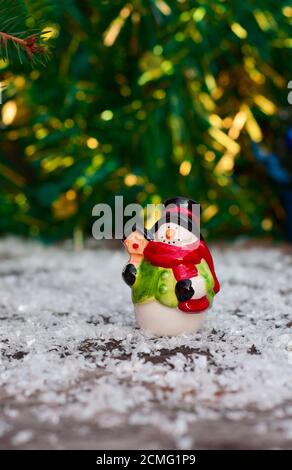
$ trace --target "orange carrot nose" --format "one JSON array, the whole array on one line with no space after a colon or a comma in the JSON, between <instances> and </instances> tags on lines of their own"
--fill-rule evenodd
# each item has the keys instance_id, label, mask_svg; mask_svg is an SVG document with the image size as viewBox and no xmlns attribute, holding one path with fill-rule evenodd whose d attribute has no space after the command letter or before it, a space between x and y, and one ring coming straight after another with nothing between
<instances>
[{"instance_id":1,"label":"orange carrot nose","mask_svg":"<svg viewBox=\"0 0 292 470\"><path fill-rule=\"evenodd\" d=\"M167 229L166 232L166 237L167 239L171 239L174 238L175 234L175 230L173 229Z\"/></svg>"}]
</instances>

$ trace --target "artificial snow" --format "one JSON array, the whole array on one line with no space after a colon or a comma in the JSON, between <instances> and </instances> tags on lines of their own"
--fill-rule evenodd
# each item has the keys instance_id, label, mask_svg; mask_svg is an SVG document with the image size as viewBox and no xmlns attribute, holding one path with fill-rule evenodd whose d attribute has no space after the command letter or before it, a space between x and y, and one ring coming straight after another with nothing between
<instances>
[{"instance_id":1,"label":"artificial snow","mask_svg":"<svg viewBox=\"0 0 292 470\"><path fill-rule=\"evenodd\" d=\"M182 448L292 448L292 252L279 247L236 245L212 250L221 288L202 330L195 335L166 338L154 338L136 327L129 289L122 281L121 271L127 257L122 251L93 247L76 252L68 246L50 247L12 239L0 241L0 397L2 405L0 415L0 448L104 448L147 449Z\"/></svg>"}]
</instances>

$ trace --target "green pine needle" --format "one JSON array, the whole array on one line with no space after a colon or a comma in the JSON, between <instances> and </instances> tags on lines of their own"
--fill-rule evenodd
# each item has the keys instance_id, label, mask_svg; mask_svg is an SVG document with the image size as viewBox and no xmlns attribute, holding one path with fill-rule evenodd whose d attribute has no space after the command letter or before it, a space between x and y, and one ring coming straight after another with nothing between
<instances>
[{"instance_id":1,"label":"green pine needle","mask_svg":"<svg viewBox=\"0 0 292 470\"><path fill-rule=\"evenodd\" d=\"M22 0L0 0L0 59L12 61L16 59L21 63L28 61L32 64L45 64L49 57L49 50L48 43L43 39L45 34L42 30L41 25L37 28L27 28L28 19L31 19L25 4Z\"/></svg>"}]
</instances>

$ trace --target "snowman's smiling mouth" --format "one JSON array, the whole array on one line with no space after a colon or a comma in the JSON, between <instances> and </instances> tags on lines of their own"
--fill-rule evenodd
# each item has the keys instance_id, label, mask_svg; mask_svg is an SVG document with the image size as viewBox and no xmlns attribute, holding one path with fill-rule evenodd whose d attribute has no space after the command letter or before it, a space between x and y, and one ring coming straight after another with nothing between
<instances>
[{"instance_id":1,"label":"snowman's smiling mouth","mask_svg":"<svg viewBox=\"0 0 292 470\"><path fill-rule=\"evenodd\" d=\"M180 239L175 240L171 241L166 239L167 238L160 237L160 241L163 243L172 244L174 244L181 241Z\"/></svg>"}]
</instances>

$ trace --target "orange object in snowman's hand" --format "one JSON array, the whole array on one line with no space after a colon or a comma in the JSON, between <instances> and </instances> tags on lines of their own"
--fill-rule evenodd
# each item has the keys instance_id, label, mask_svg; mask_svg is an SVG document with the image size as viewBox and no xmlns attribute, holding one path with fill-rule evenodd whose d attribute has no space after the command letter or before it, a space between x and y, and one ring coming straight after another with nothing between
<instances>
[{"instance_id":1,"label":"orange object in snowman's hand","mask_svg":"<svg viewBox=\"0 0 292 470\"><path fill-rule=\"evenodd\" d=\"M144 249L145 249L148 243L148 241L144 236L139 230L134 230L124 241L124 245L128 252L130 256L130 258L128 262L128 264L132 264L136 267L140 264L143 258Z\"/></svg>"}]
</instances>

